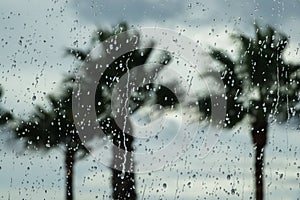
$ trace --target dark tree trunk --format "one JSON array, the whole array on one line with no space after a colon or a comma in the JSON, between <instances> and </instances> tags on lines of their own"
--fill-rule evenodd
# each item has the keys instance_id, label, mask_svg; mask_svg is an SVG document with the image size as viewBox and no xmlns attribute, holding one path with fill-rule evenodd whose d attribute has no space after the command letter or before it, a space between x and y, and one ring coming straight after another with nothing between
<instances>
[{"instance_id":1,"label":"dark tree trunk","mask_svg":"<svg viewBox=\"0 0 300 200\"><path fill-rule=\"evenodd\" d=\"M252 123L252 132L251 130L252 137L252 141L254 145L255 149L255 196L256 200L263 200L264 198L264 175L263 171L264 165L264 149L266 145L267 141L267 134L268 124L267 119L256 119L254 123Z\"/></svg>"},{"instance_id":2,"label":"dark tree trunk","mask_svg":"<svg viewBox=\"0 0 300 200\"><path fill-rule=\"evenodd\" d=\"M113 147L112 152L113 157L111 165L112 173L111 188L112 186L112 198L115 200L135 200L137 197L135 183L134 164L132 152L133 152L133 144L134 138L131 133L133 132L131 124L128 120L127 122L121 121L121 125L117 124L115 120L111 118L107 118L101 121L101 127L104 132L108 135L112 136ZM122 123L126 123L126 133L119 127L123 127Z\"/></svg>"},{"instance_id":3,"label":"dark tree trunk","mask_svg":"<svg viewBox=\"0 0 300 200\"><path fill-rule=\"evenodd\" d=\"M113 149L112 170L113 175L112 179L113 197L114 200L135 200L137 196L135 189L135 183L134 166L133 157L131 153L133 150L132 146L133 142L133 136L121 132L113 136L113 142L116 148Z\"/></svg>"},{"instance_id":4,"label":"dark tree trunk","mask_svg":"<svg viewBox=\"0 0 300 200\"><path fill-rule=\"evenodd\" d=\"M66 190L66 200L73 200L73 170L75 158L74 160L75 151L73 149L69 149L66 151L65 158L65 164L66 180L65 178L66 184L65 182Z\"/></svg>"}]
</instances>

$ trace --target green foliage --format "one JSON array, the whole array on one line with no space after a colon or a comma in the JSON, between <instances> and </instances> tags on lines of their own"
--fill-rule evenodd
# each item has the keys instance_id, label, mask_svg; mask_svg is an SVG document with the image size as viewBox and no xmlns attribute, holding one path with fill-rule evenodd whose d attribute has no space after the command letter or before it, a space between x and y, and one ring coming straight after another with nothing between
<instances>
[{"instance_id":1,"label":"green foliage","mask_svg":"<svg viewBox=\"0 0 300 200\"><path fill-rule=\"evenodd\" d=\"M16 137L21 138L26 141L26 146L31 149L38 150L48 150L53 147L58 147L59 144L64 148L71 149L75 152L80 150L83 154L87 154L88 150L84 147L79 137L76 129L74 124L72 112L72 93L73 89L71 85L64 83L60 95L54 95L52 94L47 96L50 105L50 109L45 109L37 104L33 112L29 117L29 119L25 120L19 119L15 127Z\"/></svg>"},{"instance_id":2,"label":"green foliage","mask_svg":"<svg viewBox=\"0 0 300 200\"><path fill-rule=\"evenodd\" d=\"M136 67L146 64L150 57L154 52L155 43L151 40L149 44L150 48L140 49L140 37L137 32L133 35L128 34L128 26L126 23L122 22L111 30L100 29L93 34L92 41L92 46L96 46L94 44L101 43L110 38L114 38L118 34L124 32L125 38L129 41L134 40L134 50L130 51L116 59L106 68L98 83L95 100L96 102L96 110L98 117L104 120L107 118L112 118L111 113L111 100L112 92L121 77ZM143 86L137 88L130 98L129 107L130 105L131 114L142 106L151 103L157 103L166 108L172 108L178 104L178 100L175 94L167 88L159 84L149 84L147 83ZM161 69L171 61L171 57L166 51L160 51L160 54L153 63L159 64L157 68L150 70L155 70L155 74L158 74ZM68 53L83 62L85 62L83 58L89 60L89 54L77 49L68 49ZM83 74L83 78L88 81L90 75L86 74ZM120 67L125 66L127 67Z\"/></svg>"},{"instance_id":3,"label":"green foliage","mask_svg":"<svg viewBox=\"0 0 300 200\"><path fill-rule=\"evenodd\" d=\"M239 56L237 60L233 60L224 50L212 49L210 53L211 57L216 60L221 64L222 68L220 72L226 89L227 111L227 116L225 126L229 128L237 124L248 114L255 118L267 118L270 114L274 117L283 117L292 116L296 113L292 110L296 105L298 101L299 82L297 76L297 71L300 66L285 62L283 54L288 42L287 36L278 32L273 28L269 26L262 28L255 24L255 37L251 38L242 34L236 34L232 35L233 39L239 42L240 46L239 51ZM209 98L205 97L199 100L201 112L206 112L207 106L202 105L204 100L209 107Z\"/></svg>"}]
</instances>

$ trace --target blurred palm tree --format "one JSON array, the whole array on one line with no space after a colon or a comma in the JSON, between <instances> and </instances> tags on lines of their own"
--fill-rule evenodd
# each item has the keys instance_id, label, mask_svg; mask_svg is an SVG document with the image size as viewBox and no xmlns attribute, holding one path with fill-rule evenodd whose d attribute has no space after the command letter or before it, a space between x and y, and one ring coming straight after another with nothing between
<instances>
[{"instance_id":1,"label":"blurred palm tree","mask_svg":"<svg viewBox=\"0 0 300 200\"><path fill-rule=\"evenodd\" d=\"M255 24L255 37L251 38L242 34L232 35L233 39L239 42L239 55L237 59L232 59L224 50L213 49L210 53L211 57L219 62L223 67L220 72L224 83L226 92L227 110L225 125L226 128L231 128L237 124L241 124L243 119L249 115L251 122L251 137L255 152L255 196L257 200L262 200L264 197L264 176L263 172L264 164L264 150L268 141L268 127L271 119L276 120L286 120L296 114L295 106L298 102L299 81L297 81L297 72L300 66L285 61L283 54L288 42L288 38L283 34L278 32L273 28L269 26L262 28ZM199 99L199 108L201 113L208 117L210 114L210 97L209 95Z\"/></svg>"},{"instance_id":2,"label":"blurred palm tree","mask_svg":"<svg viewBox=\"0 0 300 200\"><path fill-rule=\"evenodd\" d=\"M37 105L28 119L15 119L14 131L16 138L22 138L27 148L36 151L41 151L39 150L48 151L54 148L60 148L64 151L66 180L65 184L66 188L66 200L73 200L73 187L74 165L77 160L81 159L89 153L88 149L81 142L74 124L72 112L72 97L73 85L69 83L70 78L65 80L59 95L52 95L46 96L50 103L49 109Z\"/></svg>"},{"instance_id":3,"label":"blurred palm tree","mask_svg":"<svg viewBox=\"0 0 300 200\"><path fill-rule=\"evenodd\" d=\"M134 165L133 150L134 132L128 115L131 115L144 106L151 104L158 104L165 108L173 108L178 102L176 95L168 88L158 84L151 83L146 81L143 86L135 85L130 79L126 79L126 89L122 90L123 85L118 83L126 72L132 79L146 78L150 77L142 77L146 74L154 77L162 70L164 66L168 64L171 58L167 52L161 52L154 61L155 67L148 69L141 65L147 64L150 56L154 55L154 42L149 43L150 48L140 49L140 37L137 33L133 35L127 33L128 27L126 23L121 23L112 30L105 30L101 29L96 32L93 42L101 44L109 46L107 43L115 44L122 43L119 48L126 48L126 44L133 46L132 50L117 58L111 63L106 63L106 68L101 77L96 77L98 81L97 89L95 97L97 115L99 119L101 128L104 133L111 138L111 140L115 147L113 151L111 167L112 171L112 183L113 199L136 199L137 195L135 190ZM84 51L76 49L69 49L68 51L84 64L89 64L91 58L88 51ZM112 103L119 102L118 108L121 110L116 113L112 113ZM84 79L88 81L93 74L88 72L82 75ZM106 53L106 49L99 53L104 60L106 56L112 56ZM113 99L113 90L118 91L117 99ZM132 72L135 67L140 68L139 72ZM123 36L116 36L121 32Z\"/></svg>"}]
</instances>

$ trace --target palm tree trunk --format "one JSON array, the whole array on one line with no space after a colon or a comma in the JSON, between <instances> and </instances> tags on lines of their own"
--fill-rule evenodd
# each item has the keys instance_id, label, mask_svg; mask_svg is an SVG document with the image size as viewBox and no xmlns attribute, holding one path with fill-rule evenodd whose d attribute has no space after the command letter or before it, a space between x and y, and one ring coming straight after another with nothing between
<instances>
[{"instance_id":1,"label":"palm tree trunk","mask_svg":"<svg viewBox=\"0 0 300 200\"><path fill-rule=\"evenodd\" d=\"M72 149L68 149L65 154L65 162L66 182L66 200L73 200L73 169L75 158L74 160L75 151Z\"/></svg>"},{"instance_id":2,"label":"palm tree trunk","mask_svg":"<svg viewBox=\"0 0 300 200\"><path fill-rule=\"evenodd\" d=\"M134 175L134 173L125 172L124 174L120 171L116 169L112 169L113 173L112 181L113 191L113 199L116 200L135 200L136 198Z\"/></svg>"},{"instance_id":3,"label":"palm tree trunk","mask_svg":"<svg viewBox=\"0 0 300 200\"><path fill-rule=\"evenodd\" d=\"M133 144L134 138L131 134L127 134L133 132L129 121L127 121L127 132L125 133L116 122L113 118L107 118L101 121L101 127L105 134L113 136L112 137L113 146L112 151L112 155L113 155L111 163L112 177L111 181L112 195L113 200L136 200L137 196L135 188L134 159L132 154L133 150Z\"/></svg>"},{"instance_id":4,"label":"palm tree trunk","mask_svg":"<svg viewBox=\"0 0 300 200\"><path fill-rule=\"evenodd\" d=\"M252 123L252 132L251 130L252 136L252 141L254 145L255 149L255 196L256 200L263 200L264 198L264 175L263 171L264 165L264 149L267 142L267 134L268 124L267 119L263 118L265 119L256 119L254 123Z\"/></svg>"},{"instance_id":5,"label":"palm tree trunk","mask_svg":"<svg viewBox=\"0 0 300 200\"><path fill-rule=\"evenodd\" d=\"M131 153L129 153L133 151L133 138L131 135L124 133L120 131L119 134L113 134L113 142L116 148L113 149L112 170L112 182L111 182L113 190L113 200L136 200L137 196L135 189L135 183L134 166L133 157Z\"/></svg>"}]
</instances>

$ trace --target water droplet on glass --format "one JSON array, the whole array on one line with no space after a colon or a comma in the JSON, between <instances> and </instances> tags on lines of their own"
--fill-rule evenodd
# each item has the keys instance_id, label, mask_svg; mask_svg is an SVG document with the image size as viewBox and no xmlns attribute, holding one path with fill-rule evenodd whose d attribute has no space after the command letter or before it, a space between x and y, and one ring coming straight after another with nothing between
<instances>
[{"instance_id":1,"label":"water droplet on glass","mask_svg":"<svg viewBox=\"0 0 300 200\"><path fill-rule=\"evenodd\" d=\"M231 175L227 175L227 180L230 180L231 179Z\"/></svg>"}]
</instances>

